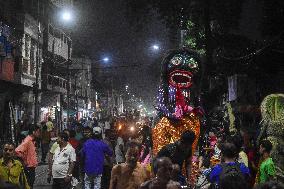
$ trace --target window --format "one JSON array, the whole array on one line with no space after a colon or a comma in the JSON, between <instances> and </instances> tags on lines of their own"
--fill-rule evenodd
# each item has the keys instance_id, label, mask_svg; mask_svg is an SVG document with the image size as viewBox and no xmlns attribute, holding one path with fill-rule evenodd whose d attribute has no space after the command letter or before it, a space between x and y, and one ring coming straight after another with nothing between
<instances>
[{"instance_id":1,"label":"window","mask_svg":"<svg viewBox=\"0 0 284 189\"><path fill-rule=\"evenodd\" d=\"M51 85L52 85L52 76L48 75L47 78L48 76L48 84Z\"/></svg>"},{"instance_id":2,"label":"window","mask_svg":"<svg viewBox=\"0 0 284 189\"><path fill-rule=\"evenodd\" d=\"M59 30L55 29L54 30L54 37L58 38L59 40L61 38L61 34Z\"/></svg>"},{"instance_id":3,"label":"window","mask_svg":"<svg viewBox=\"0 0 284 189\"><path fill-rule=\"evenodd\" d=\"M64 37L65 37L63 33L61 35L61 48L63 45L64 41Z\"/></svg>"},{"instance_id":4,"label":"window","mask_svg":"<svg viewBox=\"0 0 284 189\"><path fill-rule=\"evenodd\" d=\"M59 86L59 78L57 76L54 81L54 86Z\"/></svg>"},{"instance_id":5,"label":"window","mask_svg":"<svg viewBox=\"0 0 284 189\"><path fill-rule=\"evenodd\" d=\"M59 83L59 87L63 88L62 87L63 85L63 81L62 78L60 78Z\"/></svg>"},{"instance_id":6,"label":"window","mask_svg":"<svg viewBox=\"0 0 284 189\"><path fill-rule=\"evenodd\" d=\"M49 33L50 35L54 35L54 30L52 26L50 24L49 27Z\"/></svg>"},{"instance_id":7,"label":"window","mask_svg":"<svg viewBox=\"0 0 284 189\"><path fill-rule=\"evenodd\" d=\"M29 62L30 61L24 58L23 59L23 65L22 69L23 73L24 73L28 74Z\"/></svg>"},{"instance_id":8,"label":"window","mask_svg":"<svg viewBox=\"0 0 284 189\"><path fill-rule=\"evenodd\" d=\"M24 54L26 58L30 58L30 54L31 42L31 37L27 34L25 34L25 47L24 51L25 53Z\"/></svg>"},{"instance_id":9,"label":"window","mask_svg":"<svg viewBox=\"0 0 284 189\"><path fill-rule=\"evenodd\" d=\"M36 41L32 40L31 41L30 56L30 75L34 75L35 73L35 66L36 56L37 58L36 53Z\"/></svg>"}]
</instances>

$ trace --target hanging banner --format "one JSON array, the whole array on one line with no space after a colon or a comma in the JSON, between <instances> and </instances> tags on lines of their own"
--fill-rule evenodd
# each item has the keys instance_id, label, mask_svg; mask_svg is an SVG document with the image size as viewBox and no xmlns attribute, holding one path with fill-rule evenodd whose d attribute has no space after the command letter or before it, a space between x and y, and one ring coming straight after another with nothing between
<instances>
[{"instance_id":1,"label":"hanging banner","mask_svg":"<svg viewBox=\"0 0 284 189\"><path fill-rule=\"evenodd\" d=\"M12 60L8 59L4 59L0 64L1 65L0 72L0 79L2 79L8 81L13 81L14 79L14 62Z\"/></svg>"},{"instance_id":2,"label":"hanging banner","mask_svg":"<svg viewBox=\"0 0 284 189\"><path fill-rule=\"evenodd\" d=\"M229 97L229 101L233 101L237 99L237 75L233 75L233 76L228 77L228 87Z\"/></svg>"}]
</instances>

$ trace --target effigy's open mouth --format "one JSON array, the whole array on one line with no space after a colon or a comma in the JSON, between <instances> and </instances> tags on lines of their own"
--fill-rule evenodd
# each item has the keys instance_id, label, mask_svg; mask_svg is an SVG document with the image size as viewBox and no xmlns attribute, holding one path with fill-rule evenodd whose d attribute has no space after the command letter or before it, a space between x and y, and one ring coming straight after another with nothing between
<instances>
[{"instance_id":1,"label":"effigy's open mouth","mask_svg":"<svg viewBox=\"0 0 284 189\"><path fill-rule=\"evenodd\" d=\"M192 85L192 73L187 71L177 70L170 73L169 81L170 85L175 86L173 87L188 88Z\"/></svg>"}]
</instances>

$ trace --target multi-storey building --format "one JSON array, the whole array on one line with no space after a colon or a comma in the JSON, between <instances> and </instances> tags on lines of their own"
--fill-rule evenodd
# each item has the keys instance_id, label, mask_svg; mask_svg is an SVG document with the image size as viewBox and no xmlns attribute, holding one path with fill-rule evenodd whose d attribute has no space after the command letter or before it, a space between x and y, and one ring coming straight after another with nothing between
<instances>
[{"instance_id":1,"label":"multi-storey building","mask_svg":"<svg viewBox=\"0 0 284 189\"><path fill-rule=\"evenodd\" d=\"M68 75L68 67L70 66L71 62L72 42L69 31L61 25L60 18L56 17L64 7L72 7L73 4L72 1L55 1L51 0L45 2L46 11L45 16L44 25L46 29L43 34L43 55L44 62L42 68L42 93L40 113L40 119L43 121L50 117L55 120L58 126L61 126L63 118L67 116L66 112L71 110L68 101L68 90L70 90L70 75Z\"/></svg>"},{"instance_id":2,"label":"multi-storey building","mask_svg":"<svg viewBox=\"0 0 284 189\"><path fill-rule=\"evenodd\" d=\"M91 61L88 57L82 56L84 57L72 57L72 65L71 65L69 70L71 75L72 75L71 82L71 89L70 93L71 99L71 106L76 110L76 114L75 115L78 121L82 118L92 117L92 113L94 112L94 107L92 106L91 99L91 77L92 79L91 70Z\"/></svg>"},{"instance_id":3,"label":"multi-storey building","mask_svg":"<svg viewBox=\"0 0 284 189\"><path fill-rule=\"evenodd\" d=\"M1 96L0 100L1 104L0 109L0 129L1 135L10 138L14 130L14 126L18 119L25 120L25 122L29 123L33 122L35 110L35 100L41 98L35 98L34 92L41 88L40 84L36 87L36 79L40 81L40 75L42 59L42 32L44 29L41 20L43 13L43 5L41 1L36 1L28 0L18 1L14 0L6 1L1 0L0 3L0 42L1 59L0 80L1 84L0 91Z\"/></svg>"}]
</instances>

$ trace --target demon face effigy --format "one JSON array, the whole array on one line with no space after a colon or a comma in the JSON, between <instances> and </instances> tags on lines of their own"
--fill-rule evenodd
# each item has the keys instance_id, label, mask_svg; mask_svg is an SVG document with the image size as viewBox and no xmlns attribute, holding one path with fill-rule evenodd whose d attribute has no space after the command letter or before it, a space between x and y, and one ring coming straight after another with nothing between
<instances>
[{"instance_id":1,"label":"demon face effigy","mask_svg":"<svg viewBox=\"0 0 284 189\"><path fill-rule=\"evenodd\" d=\"M199 95L199 82L201 78L201 61L197 53L184 48L183 49L171 51L162 62L162 71L160 88L159 89L157 110L158 110L160 119L159 121L152 130L152 135L153 147L152 152L154 156L158 153L161 148L167 144L175 142L180 139L182 133L188 130L192 130L195 134L196 138L192 146L192 152L194 155L200 133L200 113L202 113L200 108L196 108L196 100ZM193 184L196 173L192 173L192 178L190 178ZM192 163L192 166L197 165L197 163ZM197 170L196 168L191 170Z\"/></svg>"},{"instance_id":2,"label":"demon face effigy","mask_svg":"<svg viewBox=\"0 0 284 189\"><path fill-rule=\"evenodd\" d=\"M159 113L160 120L152 131L153 133L152 139L153 141L153 154L155 154L165 145L177 141L185 130L191 130L195 132L196 136L196 139L193 146L193 152L197 144L197 139L200 132L199 108L195 108L195 100L197 99L199 91L199 81L201 77L201 61L197 53L184 48L172 51L171 51L162 62L162 67L161 82L158 97L158 104L157 109Z\"/></svg>"},{"instance_id":3,"label":"demon face effigy","mask_svg":"<svg viewBox=\"0 0 284 189\"><path fill-rule=\"evenodd\" d=\"M164 116L170 118L177 119L181 119L183 115L192 111L194 103L197 97L199 80L200 80L201 70L201 62L199 56L195 52L182 48L184 49L171 51L168 55L163 61L162 66L162 70L161 83L159 91L158 102L158 109L160 116Z\"/></svg>"}]
</instances>

